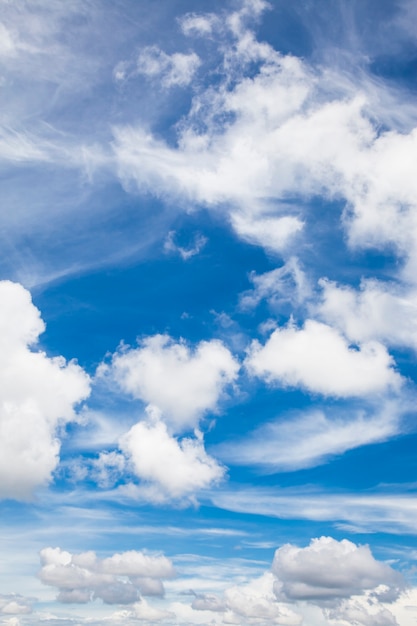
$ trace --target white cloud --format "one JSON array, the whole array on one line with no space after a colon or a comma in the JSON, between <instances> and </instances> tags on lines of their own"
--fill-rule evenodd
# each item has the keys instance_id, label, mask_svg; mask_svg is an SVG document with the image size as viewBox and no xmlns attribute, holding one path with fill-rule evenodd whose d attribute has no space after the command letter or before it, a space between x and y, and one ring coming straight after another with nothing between
<instances>
[{"instance_id":1,"label":"white cloud","mask_svg":"<svg viewBox=\"0 0 417 626\"><path fill-rule=\"evenodd\" d=\"M27 614L32 612L32 606L34 602L34 598L27 598L23 596L15 594L7 594L9 595L0 594L0 615L20 615Z\"/></svg>"},{"instance_id":2,"label":"white cloud","mask_svg":"<svg viewBox=\"0 0 417 626\"><path fill-rule=\"evenodd\" d=\"M195 96L189 115L178 126L178 143L174 148L139 129L118 127L115 132L115 154L121 178L127 181L134 180L140 188L152 190L188 205L200 204L211 207L228 205L228 216L238 235L269 250L281 252L304 222L305 201L320 196L329 200L342 199L346 205L343 220L351 246L383 247L393 243L400 255L412 257L411 269L415 267L414 253L417 228L415 217L417 184L412 170L417 148L417 132L392 129L394 109L407 107L398 96L388 93L363 71L359 77L331 70L315 70L305 62L289 55L280 55L268 44L256 41L253 32L245 25L248 17L252 20L265 9L266 3L246 3L241 10L224 16L220 24L210 15L189 15L182 21L184 33L211 37L214 29L221 39L224 58L217 68L224 78L216 90L208 88ZM259 71L252 77L245 76L245 67L254 61L259 63ZM380 125L390 127L387 131L379 131ZM293 201L293 210L288 205L288 197Z\"/></svg>"},{"instance_id":3,"label":"white cloud","mask_svg":"<svg viewBox=\"0 0 417 626\"><path fill-rule=\"evenodd\" d=\"M318 314L327 322L339 328L351 341L360 342L374 340L382 341L388 345L417 348L417 294L414 289L406 289L393 285L374 280L362 280L359 291L345 285L338 285L332 281L322 280L320 284L323 290L322 299L315 308Z\"/></svg>"},{"instance_id":4,"label":"white cloud","mask_svg":"<svg viewBox=\"0 0 417 626\"><path fill-rule=\"evenodd\" d=\"M67 363L62 357L49 358L44 352L36 351L32 349L44 327L39 312L33 304L29 293L19 284L3 281L0 284L0 341L1 345L0 360L0 496L21 499L29 498L34 489L49 482L59 460L60 442L56 431L59 426L76 419L74 406L89 395L89 379L85 372L74 362Z\"/></svg>"},{"instance_id":5,"label":"white cloud","mask_svg":"<svg viewBox=\"0 0 417 626\"><path fill-rule=\"evenodd\" d=\"M182 341L176 343L168 335L155 335L141 340L138 348L123 348L114 355L111 367L111 372L121 389L133 396L157 407L162 411L164 420L175 433L196 426L203 414L217 410L219 400L226 386L236 379L239 366L229 351L221 342L216 340L200 342L193 351Z\"/></svg>"},{"instance_id":6,"label":"white cloud","mask_svg":"<svg viewBox=\"0 0 417 626\"><path fill-rule=\"evenodd\" d=\"M169 618L175 617L172 612L163 610L149 605L143 598L141 601L133 604L132 608L116 612L111 616L111 620L119 621L126 624L126 620L138 620L150 622L157 622Z\"/></svg>"},{"instance_id":7,"label":"white cloud","mask_svg":"<svg viewBox=\"0 0 417 626\"><path fill-rule=\"evenodd\" d=\"M292 626L296 626L302 623L302 618L289 607L282 603L277 601L274 591L274 577L269 571L262 576L245 585L231 587L225 591L224 597L228 611L225 616L228 623L240 623L242 619L246 622L258 624L256 623L278 624Z\"/></svg>"},{"instance_id":8,"label":"white cloud","mask_svg":"<svg viewBox=\"0 0 417 626\"><path fill-rule=\"evenodd\" d=\"M188 85L192 80L201 62L196 53L192 52L188 54L180 53L167 54L161 50L156 46L150 46L142 50L139 56L137 64L137 73L152 77L160 77L164 87L183 86Z\"/></svg>"},{"instance_id":9,"label":"white cloud","mask_svg":"<svg viewBox=\"0 0 417 626\"><path fill-rule=\"evenodd\" d=\"M262 425L244 439L217 446L216 453L226 462L241 465L254 465L260 467L267 472L289 471L316 466L327 462L331 457L361 446L384 441L400 432L399 416L401 409L394 403L384 402L383 406L378 407L372 411L335 409L326 413L320 410L313 410L293 417L287 416L279 420Z\"/></svg>"},{"instance_id":10,"label":"white cloud","mask_svg":"<svg viewBox=\"0 0 417 626\"><path fill-rule=\"evenodd\" d=\"M350 626L353 624L357 624L361 626L398 626L398 623L392 612L378 602L372 597L356 597L348 600L344 600L335 608L329 609L325 609L324 613L328 621L329 626Z\"/></svg>"},{"instance_id":11,"label":"white cloud","mask_svg":"<svg viewBox=\"0 0 417 626\"><path fill-rule=\"evenodd\" d=\"M224 475L224 468L205 452L202 436L184 438L180 440L169 435L165 424L155 410L148 412L149 420L137 423L121 440L120 445L122 450L131 461L136 475L145 483L145 489L141 489L146 498L154 502L187 497L192 497L195 492L218 482Z\"/></svg>"},{"instance_id":12,"label":"white cloud","mask_svg":"<svg viewBox=\"0 0 417 626\"><path fill-rule=\"evenodd\" d=\"M283 252L296 234L301 231L303 227L303 223L299 218L291 216L275 217L239 212L231 213L231 222L234 229L239 236L244 240L264 247L269 251L277 253Z\"/></svg>"},{"instance_id":13,"label":"white cloud","mask_svg":"<svg viewBox=\"0 0 417 626\"><path fill-rule=\"evenodd\" d=\"M280 267L262 274L258 275L253 271L249 277L254 286L252 290L245 291L240 296L240 307L244 310L254 308L263 300L267 300L268 304L274 308L282 307L285 303L289 303L294 307L298 306L306 300L311 294L311 289L305 273L301 268L297 258L292 257Z\"/></svg>"},{"instance_id":14,"label":"white cloud","mask_svg":"<svg viewBox=\"0 0 417 626\"><path fill-rule=\"evenodd\" d=\"M309 391L337 397L364 396L382 392L388 389L398 389L401 383L401 377L393 369L393 361L383 345L377 342L365 342L356 349L351 347L343 336L333 327L308 319L301 330L290 323L287 327L276 329L263 347L256 340L251 344L245 364L250 373L264 379L268 382L289 386L299 386Z\"/></svg>"},{"instance_id":15,"label":"white cloud","mask_svg":"<svg viewBox=\"0 0 417 626\"><path fill-rule=\"evenodd\" d=\"M159 587L163 596L163 591L162 579L172 578L175 573L171 561L162 555L150 555L134 550L116 554L100 560L93 551L73 555L58 548L45 548L40 552L42 568L39 573L40 580L45 584L58 589L58 601L66 603L86 603L96 598L101 598L105 604L130 604L136 602L139 598L141 593L146 595L150 580L154 580Z\"/></svg>"},{"instance_id":16,"label":"white cloud","mask_svg":"<svg viewBox=\"0 0 417 626\"><path fill-rule=\"evenodd\" d=\"M200 253L200 252L207 243L207 238L200 234L195 235L193 244L190 248L185 248L176 244L175 241L175 231L169 231L164 243L164 251L179 254L184 261Z\"/></svg>"},{"instance_id":17,"label":"white cloud","mask_svg":"<svg viewBox=\"0 0 417 626\"><path fill-rule=\"evenodd\" d=\"M417 511L417 504L414 496L404 491L403 487L394 485L388 492L375 490L360 494L349 491L340 492L322 489L311 486L282 489L254 489L237 487L211 492L211 499L214 505L226 510L243 513L250 513L280 519L290 519L333 522L337 527L353 533L367 533L384 532L396 534L415 534L415 518Z\"/></svg>"},{"instance_id":18,"label":"white cloud","mask_svg":"<svg viewBox=\"0 0 417 626\"><path fill-rule=\"evenodd\" d=\"M214 14L201 14L189 13L179 20L182 32L187 36L206 36L211 34L214 28L219 26L219 18Z\"/></svg>"},{"instance_id":19,"label":"white cloud","mask_svg":"<svg viewBox=\"0 0 417 626\"><path fill-rule=\"evenodd\" d=\"M277 550L273 559L272 570L278 580L275 590L278 597L290 600L306 600L320 603L328 600L346 598L356 595L360 595L372 590L374 595L382 600L395 600L405 586L403 576L386 564L375 559L367 545L357 545L345 539L338 541L330 537L322 537L312 540L307 548L299 548L288 543Z\"/></svg>"}]
</instances>

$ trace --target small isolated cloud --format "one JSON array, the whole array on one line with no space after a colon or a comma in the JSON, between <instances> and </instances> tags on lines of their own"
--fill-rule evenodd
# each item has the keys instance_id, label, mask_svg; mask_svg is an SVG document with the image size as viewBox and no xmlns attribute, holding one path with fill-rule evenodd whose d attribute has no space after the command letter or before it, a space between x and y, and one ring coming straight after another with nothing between
<instances>
[{"instance_id":1,"label":"small isolated cloud","mask_svg":"<svg viewBox=\"0 0 417 626\"><path fill-rule=\"evenodd\" d=\"M167 54L156 46L150 46L143 49L138 57L137 66L137 73L142 74L150 78L160 78L162 85L167 88L175 86L187 86L192 80L201 62L197 54L193 52L188 54L180 53Z\"/></svg>"},{"instance_id":2,"label":"small isolated cloud","mask_svg":"<svg viewBox=\"0 0 417 626\"><path fill-rule=\"evenodd\" d=\"M221 23L217 15L208 13L206 14L188 13L179 20L180 26L183 33L187 36L209 36L213 31Z\"/></svg>"},{"instance_id":3,"label":"small isolated cloud","mask_svg":"<svg viewBox=\"0 0 417 626\"><path fill-rule=\"evenodd\" d=\"M226 462L240 465L257 466L268 472L289 471L312 467L325 463L332 457L358 447L384 441L397 434L400 430L399 417L402 409L395 403L384 402L384 405L369 411L332 409L336 415L316 409L292 418L287 417L262 425L242 440L217 446L216 453Z\"/></svg>"},{"instance_id":4,"label":"small isolated cloud","mask_svg":"<svg viewBox=\"0 0 417 626\"><path fill-rule=\"evenodd\" d=\"M193 244L190 248L185 248L176 244L175 241L175 231L169 231L164 243L164 251L168 253L174 253L179 255L185 261L194 256L200 253L201 250L203 249L207 242L207 238L200 234L195 235Z\"/></svg>"},{"instance_id":5,"label":"small isolated cloud","mask_svg":"<svg viewBox=\"0 0 417 626\"><path fill-rule=\"evenodd\" d=\"M19 615L28 614L32 612L32 606L34 602L34 598L27 598L23 596L16 594L8 594L6 595L0 594L0 616L5 615Z\"/></svg>"},{"instance_id":6,"label":"small isolated cloud","mask_svg":"<svg viewBox=\"0 0 417 626\"><path fill-rule=\"evenodd\" d=\"M371 592L382 601L394 601L405 587L405 583L401 574L386 564L375 559L367 545L357 545L345 539L338 541L330 537L321 537L313 540L305 549L289 544L284 545L276 551L271 569L277 578L275 592L279 598L291 601L302 600L323 603L329 600L342 599Z\"/></svg>"},{"instance_id":7,"label":"small isolated cloud","mask_svg":"<svg viewBox=\"0 0 417 626\"><path fill-rule=\"evenodd\" d=\"M383 392L389 389L399 389L402 378L393 368L394 362L383 345L375 341L361 344L356 348L350 347L348 341L336 330L330 326L313 320L307 320L300 330L292 324L282 328L277 328L263 347L257 340L252 343L246 361L246 366L251 374L260 377L268 382L287 386L300 387L308 391L336 397L363 396Z\"/></svg>"},{"instance_id":8,"label":"small isolated cloud","mask_svg":"<svg viewBox=\"0 0 417 626\"><path fill-rule=\"evenodd\" d=\"M226 387L235 381L240 366L227 348L219 340L202 341L193 350L183 341L176 342L167 335L158 334L141 340L138 348L123 348L113 356L110 372L122 390L136 398L157 407L162 412L164 420L173 432L177 432L196 427L200 419L205 413L217 410L219 401Z\"/></svg>"},{"instance_id":9,"label":"small isolated cloud","mask_svg":"<svg viewBox=\"0 0 417 626\"><path fill-rule=\"evenodd\" d=\"M284 307L286 303L294 307L298 306L306 300L311 294L311 289L307 278L296 257L291 257L287 262L280 267L262 274L258 275L253 271L249 277L253 285L253 289L243 292L240 296L240 307L244 310L255 308L262 300L266 300L272 308Z\"/></svg>"},{"instance_id":10,"label":"small isolated cloud","mask_svg":"<svg viewBox=\"0 0 417 626\"><path fill-rule=\"evenodd\" d=\"M155 595L156 585L163 596L164 591L162 580L172 578L175 574L173 566L169 559L161 555L151 555L138 551L133 550L122 553L118 553L108 558L100 559L91 551L78 554L72 554L59 548L44 548L40 554L42 567L39 573L39 578L44 584L57 588L58 592L57 600L64 603L87 603L97 598L102 600L106 604L130 604L140 600L140 594L146 595L149 588L154 589L151 595ZM149 581L155 581L154 587Z\"/></svg>"},{"instance_id":11,"label":"small isolated cloud","mask_svg":"<svg viewBox=\"0 0 417 626\"><path fill-rule=\"evenodd\" d=\"M192 498L195 492L204 488L208 488L223 478L226 469L206 453L201 435L177 439L169 434L166 426L155 409L148 409L148 420L137 423L121 440L120 444L121 448L131 462L135 474L142 482L143 488L138 493L149 500L157 502L174 499Z\"/></svg>"},{"instance_id":12,"label":"small isolated cloud","mask_svg":"<svg viewBox=\"0 0 417 626\"><path fill-rule=\"evenodd\" d=\"M38 310L32 303L30 294L21 285L3 280L0 284L0 483L0 497L11 497L17 499L28 499L36 488L49 482L52 474L59 461L60 442L56 433L59 426L76 419L74 406L89 395L90 388L88 375L73 361L67 363L63 357L49 358L46 353L32 349L45 327Z\"/></svg>"}]
</instances>

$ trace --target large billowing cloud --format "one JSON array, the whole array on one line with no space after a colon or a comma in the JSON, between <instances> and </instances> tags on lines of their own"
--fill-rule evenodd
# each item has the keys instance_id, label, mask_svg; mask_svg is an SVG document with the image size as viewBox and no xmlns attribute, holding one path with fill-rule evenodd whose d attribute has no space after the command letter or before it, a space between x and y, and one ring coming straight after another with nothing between
<instances>
[{"instance_id":1,"label":"large billowing cloud","mask_svg":"<svg viewBox=\"0 0 417 626\"><path fill-rule=\"evenodd\" d=\"M289 544L278 549L275 554L272 566L272 570L277 577L276 593L280 597L290 600L305 600L322 602L327 600L346 598L372 590L378 598L388 600L395 600L404 586L404 581L401 575L386 564L376 560L367 545L359 546L347 540L338 541L330 537L314 538L305 549Z\"/></svg>"},{"instance_id":2,"label":"large billowing cloud","mask_svg":"<svg viewBox=\"0 0 417 626\"><path fill-rule=\"evenodd\" d=\"M320 626L347 626L354 623L360 626L396 626L397 622L390 609L405 589L404 577L388 565L374 558L368 546L357 545L347 540L337 541L329 536L312 540L309 546L302 548L289 544L283 546L276 551L271 570L245 584L239 584L226 588L222 595L204 593L196 594L192 604L193 609L206 615L206 624L211 613L214 624L220 621L216 616L221 615L221 623L238 624L279 624L291 626L314 623ZM195 623L201 623L196 614Z\"/></svg>"},{"instance_id":3,"label":"large billowing cloud","mask_svg":"<svg viewBox=\"0 0 417 626\"><path fill-rule=\"evenodd\" d=\"M203 341L196 346L195 350L190 349L184 341L176 342L166 335L155 335L141 340L138 348L122 349L114 355L111 367L112 373L122 390L139 399L158 408L172 431L177 432L196 427L201 417L209 411L216 412L219 400L226 386L236 379L239 366L227 348L219 340Z\"/></svg>"},{"instance_id":4,"label":"large billowing cloud","mask_svg":"<svg viewBox=\"0 0 417 626\"><path fill-rule=\"evenodd\" d=\"M44 327L38 310L32 303L29 292L20 285L3 280L0 284L0 490L0 497L23 499L30 497L34 489L49 482L59 460L60 443L57 432L58 427L76 418L74 406L89 395L89 379L85 372L74 362L67 363L63 357L50 358L43 352L32 349Z\"/></svg>"},{"instance_id":5,"label":"large billowing cloud","mask_svg":"<svg viewBox=\"0 0 417 626\"><path fill-rule=\"evenodd\" d=\"M139 600L141 595L164 595L162 579L172 578L175 574L173 566L169 559L161 555L151 555L133 550L102 559L98 558L95 553L91 551L79 554L72 554L59 548L46 548L41 551L41 558L42 568L39 573L40 580L45 584L59 589L58 600L65 603L86 603L98 598L107 604L131 604Z\"/></svg>"},{"instance_id":6,"label":"large billowing cloud","mask_svg":"<svg viewBox=\"0 0 417 626\"><path fill-rule=\"evenodd\" d=\"M251 373L271 383L276 383L285 386L299 386L309 391L326 395L343 397L356 396L365 396L391 389L398 389L402 378L393 370L393 361L382 344L375 342L364 343L358 348L352 348L344 337L336 330L330 326L313 320L307 320L300 330L292 324L274 331L263 347L256 340L251 347L245 364Z\"/></svg>"}]
</instances>

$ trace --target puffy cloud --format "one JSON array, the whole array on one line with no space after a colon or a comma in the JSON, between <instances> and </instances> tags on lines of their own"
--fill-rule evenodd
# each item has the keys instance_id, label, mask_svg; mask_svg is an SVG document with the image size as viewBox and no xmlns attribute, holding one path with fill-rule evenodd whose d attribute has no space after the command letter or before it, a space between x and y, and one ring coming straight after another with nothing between
<instances>
[{"instance_id":1,"label":"puffy cloud","mask_svg":"<svg viewBox=\"0 0 417 626\"><path fill-rule=\"evenodd\" d=\"M361 410L356 411L343 409L335 410L336 416L317 410L292 417L288 416L276 421L264 424L251 433L243 440L217 446L216 453L226 462L241 465L257 465L267 472L288 471L317 466L326 462L332 456L341 454L357 447L383 441L397 434L400 430L399 415L402 409L395 403L384 402L385 405L368 412Z\"/></svg>"},{"instance_id":2,"label":"puffy cloud","mask_svg":"<svg viewBox=\"0 0 417 626\"><path fill-rule=\"evenodd\" d=\"M145 75L149 77L161 77L161 82L165 87L180 86L185 86L190 83L201 62L196 53L192 52L188 54L180 53L167 54L161 50L156 46L151 46L142 50L139 56L137 64L137 72Z\"/></svg>"},{"instance_id":3,"label":"puffy cloud","mask_svg":"<svg viewBox=\"0 0 417 626\"><path fill-rule=\"evenodd\" d=\"M229 351L221 342L216 340L200 342L193 352L183 341L176 343L168 335L157 335L141 340L138 348L122 349L114 355L111 367L111 371L122 390L147 403L158 407L172 430L176 432L195 427L205 412L217 410L218 402L226 386L236 379L239 366Z\"/></svg>"},{"instance_id":4,"label":"puffy cloud","mask_svg":"<svg viewBox=\"0 0 417 626\"><path fill-rule=\"evenodd\" d=\"M206 453L203 443L202 436L178 439L170 435L165 424L155 410L150 410L148 420L137 423L121 440L120 445L122 450L131 461L135 473L145 485L145 489L139 490L138 494L156 502L177 498L192 497L195 491L208 487L216 483L223 477L225 470L217 461Z\"/></svg>"},{"instance_id":5,"label":"puffy cloud","mask_svg":"<svg viewBox=\"0 0 417 626\"><path fill-rule=\"evenodd\" d=\"M373 598L365 597L367 598L354 598L347 600L343 600L336 608L326 609L324 612L330 626L350 626L354 624L361 626L398 626L398 623L392 612L378 602Z\"/></svg>"},{"instance_id":6,"label":"puffy cloud","mask_svg":"<svg viewBox=\"0 0 417 626\"><path fill-rule=\"evenodd\" d=\"M59 590L57 601L68 603L86 603L95 598L101 598L105 604L130 604L135 602L140 598L140 593L147 595L147 591L152 587L152 595L156 595L155 591L158 587L162 596L164 592L162 579L171 578L175 574L171 561L162 555L150 555L137 551L130 551L116 554L100 560L93 551L73 555L58 548L45 548L40 552L42 568L39 573L40 580L45 584L55 587ZM156 581L153 587L151 581Z\"/></svg>"},{"instance_id":7,"label":"puffy cloud","mask_svg":"<svg viewBox=\"0 0 417 626\"><path fill-rule=\"evenodd\" d=\"M303 227L303 223L299 218L292 216L277 217L263 214L254 215L247 212L236 212L231 214L231 221L235 231L241 238L251 243L263 246L268 250L278 253L283 251L296 233L300 232Z\"/></svg>"},{"instance_id":8,"label":"puffy cloud","mask_svg":"<svg viewBox=\"0 0 417 626\"><path fill-rule=\"evenodd\" d=\"M412 289L407 290L394 285L372 280L362 281L359 291L344 285L340 285L323 279L320 283L323 289L322 298L316 309L319 315L327 322L339 328L351 341L358 342L378 340L393 346L410 347L417 350L417 293Z\"/></svg>"},{"instance_id":9,"label":"puffy cloud","mask_svg":"<svg viewBox=\"0 0 417 626\"><path fill-rule=\"evenodd\" d=\"M291 626L298 626L302 620L301 616L292 610L288 605L278 601L274 592L274 584L275 578L271 572L267 572L245 584L235 585L226 589L222 597L210 594L202 594L196 595L192 603L192 609L209 614L222 613L222 623L231 624L277 624Z\"/></svg>"},{"instance_id":10,"label":"puffy cloud","mask_svg":"<svg viewBox=\"0 0 417 626\"><path fill-rule=\"evenodd\" d=\"M203 36L210 35L215 27L219 25L219 18L214 14L201 14L189 13L179 20L182 32L187 36L195 35L196 36Z\"/></svg>"},{"instance_id":11,"label":"puffy cloud","mask_svg":"<svg viewBox=\"0 0 417 626\"><path fill-rule=\"evenodd\" d=\"M401 383L401 377L393 370L393 361L382 344L375 342L368 342L361 345L357 349L350 347L345 338L335 329L325 324L312 320L307 320L301 330L290 323L287 327L276 329L263 347L256 340L251 345L246 361L246 366L250 373L264 379L268 382L289 386L299 386L309 391L337 397L362 396L382 392L388 389L398 389Z\"/></svg>"},{"instance_id":12,"label":"puffy cloud","mask_svg":"<svg viewBox=\"0 0 417 626\"><path fill-rule=\"evenodd\" d=\"M43 352L34 350L33 346L44 328L39 312L32 303L30 295L21 285L3 280L0 284L0 389L0 497L23 499L30 497L34 489L49 482L53 471L58 464L60 444L57 434L57 427L76 418L73 407L88 396L90 388L88 375L74 362L66 362L63 357L50 358Z\"/></svg>"},{"instance_id":13,"label":"puffy cloud","mask_svg":"<svg viewBox=\"0 0 417 626\"><path fill-rule=\"evenodd\" d=\"M347 540L338 541L330 537L314 538L306 549L287 544L277 550L273 559L272 570L278 580L276 591L278 597L290 600L307 600L320 603L326 600L348 598L372 590L375 596L383 600L395 600L405 585L402 576L388 565L375 559L367 545L358 546Z\"/></svg>"},{"instance_id":14,"label":"puffy cloud","mask_svg":"<svg viewBox=\"0 0 417 626\"><path fill-rule=\"evenodd\" d=\"M284 604L277 601L273 589L274 584L273 575L268 572L259 578L252 581L246 585L236 586L230 588L226 590L224 596L228 611L225 616L228 623L239 623L243 619L246 623L276 624L294 626L301 624L302 618L290 608Z\"/></svg>"},{"instance_id":15,"label":"puffy cloud","mask_svg":"<svg viewBox=\"0 0 417 626\"><path fill-rule=\"evenodd\" d=\"M0 594L0 615L12 615L27 614L32 612L32 607L34 600L33 598L27 598L23 596L16 594L12 594L6 595Z\"/></svg>"},{"instance_id":16,"label":"puffy cloud","mask_svg":"<svg viewBox=\"0 0 417 626\"><path fill-rule=\"evenodd\" d=\"M175 617L172 612L153 607L148 604L143 598L140 602L136 602L130 609L117 612L113 614L111 619L118 622L119 620L123 623L126 623L126 620L137 620L151 622L157 622L169 618Z\"/></svg>"}]
</instances>

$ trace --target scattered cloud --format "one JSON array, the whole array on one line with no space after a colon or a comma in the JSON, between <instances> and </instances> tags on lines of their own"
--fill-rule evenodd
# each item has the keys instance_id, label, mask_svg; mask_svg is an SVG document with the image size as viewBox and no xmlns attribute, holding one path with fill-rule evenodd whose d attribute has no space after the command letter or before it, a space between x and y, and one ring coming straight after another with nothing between
<instances>
[{"instance_id":1,"label":"scattered cloud","mask_svg":"<svg viewBox=\"0 0 417 626\"><path fill-rule=\"evenodd\" d=\"M338 541L330 537L322 537L312 540L307 548L299 548L288 543L276 551L271 569L278 579L275 589L277 596L289 600L304 600L318 602L360 595L368 591L373 591L374 595L380 599L390 601L395 600L405 586L403 577L388 565L376 560L367 545L359 546L347 540Z\"/></svg>"},{"instance_id":2,"label":"scattered cloud","mask_svg":"<svg viewBox=\"0 0 417 626\"><path fill-rule=\"evenodd\" d=\"M306 301L313 293L305 273L300 266L299 260L295 257L290 257L282 266L270 271L258 275L254 272L250 273L249 278L253 285L253 289L243 292L240 296L240 306L244 311L255 308L262 300L266 300L273 310L278 310L284 308L289 304L294 309Z\"/></svg>"},{"instance_id":3,"label":"scattered cloud","mask_svg":"<svg viewBox=\"0 0 417 626\"><path fill-rule=\"evenodd\" d=\"M58 601L65 603L87 603L97 598L102 600L106 604L130 604L139 600L140 594L147 595L155 595L156 589L160 591L159 595L163 595L164 591L162 583L163 579L172 578L175 574L173 566L170 560L164 556L147 554L133 550L102 559L98 558L93 551L77 554L72 554L59 548L44 548L40 553L42 567L39 573L40 580L45 584L58 589Z\"/></svg>"},{"instance_id":4,"label":"scattered cloud","mask_svg":"<svg viewBox=\"0 0 417 626\"><path fill-rule=\"evenodd\" d=\"M353 533L366 533L385 532L395 534L413 534L415 529L415 515L417 508L413 489L407 491L406 486L391 485L386 490L375 488L362 493L346 490L322 489L315 486L307 485L299 487L276 489L253 489L249 487L237 487L211 493L210 498L214 505L230 511L260 515L273 518L331 522L337 527Z\"/></svg>"},{"instance_id":5,"label":"scattered cloud","mask_svg":"<svg viewBox=\"0 0 417 626\"><path fill-rule=\"evenodd\" d=\"M164 243L164 251L168 253L176 253L185 261L194 256L200 253L208 241L207 238L200 234L195 234L193 245L187 248L181 246L175 243L175 231L169 231Z\"/></svg>"},{"instance_id":6,"label":"scattered cloud","mask_svg":"<svg viewBox=\"0 0 417 626\"><path fill-rule=\"evenodd\" d=\"M151 501L157 502L188 497L192 497L196 491L209 487L219 482L224 476L225 468L207 454L204 448L202 435L178 439L170 435L157 410L152 409L148 411L148 419L137 423L121 440L120 445L122 450L132 463L135 475L144 483L144 487L137 492Z\"/></svg>"},{"instance_id":7,"label":"scattered cloud","mask_svg":"<svg viewBox=\"0 0 417 626\"><path fill-rule=\"evenodd\" d=\"M156 46L145 47L140 53L137 62L137 73L142 74L150 78L160 78L162 85L168 88L176 86L185 87L191 82L201 62L198 56L194 51L187 54L177 52L169 55Z\"/></svg>"},{"instance_id":8,"label":"scattered cloud","mask_svg":"<svg viewBox=\"0 0 417 626\"><path fill-rule=\"evenodd\" d=\"M272 422L265 423L249 434L244 439L221 444L216 447L216 453L226 462L238 465L257 466L267 473L298 470L323 464L327 462L333 457L355 448L384 441L398 434L401 430L400 422L401 408L394 402L385 402L367 413L364 409L357 410L334 407L331 411L313 410L290 417L286 415Z\"/></svg>"},{"instance_id":9,"label":"scattered cloud","mask_svg":"<svg viewBox=\"0 0 417 626\"><path fill-rule=\"evenodd\" d=\"M0 479L0 496L18 499L29 499L36 488L49 482L58 463L60 446L59 428L76 419L75 406L87 397L90 391L89 376L73 361L67 363L63 357L48 357L45 353L32 349L45 327L38 310L32 303L30 294L21 285L4 280L0 284L0 340L1 344L0 369Z\"/></svg>"},{"instance_id":10,"label":"scattered cloud","mask_svg":"<svg viewBox=\"0 0 417 626\"><path fill-rule=\"evenodd\" d=\"M334 282L326 280L321 280L322 298L316 308L318 315L328 323L338 327L352 342L363 342L377 340L396 347L410 347L417 350L417 294L413 288L404 288L397 285L369 279L362 281L359 290L346 285L339 285Z\"/></svg>"},{"instance_id":11,"label":"scattered cloud","mask_svg":"<svg viewBox=\"0 0 417 626\"><path fill-rule=\"evenodd\" d=\"M159 334L140 340L138 348L122 347L113 357L110 372L123 391L156 407L162 412L163 418L173 432L177 432L196 427L204 413L217 411L219 401L227 386L236 380L239 366L229 350L219 340L202 341L193 350L183 341L176 342L167 335ZM109 373L108 369L104 368L100 371Z\"/></svg>"},{"instance_id":12,"label":"scattered cloud","mask_svg":"<svg viewBox=\"0 0 417 626\"><path fill-rule=\"evenodd\" d=\"M330 326L313 320L307 320L300 330L291 322L285 327L275 329L263 347L257 340L253 342L249 350L245 363L249 372L271 384L299 387L311 392L335 397L364 396L383 392L390 389L398 390L401 384L401 377L393 368L394 362L383 345L375 341L364 343L356 348L350 346L346 339L336 330Z\"/></svg>"},{"instance_id":13,"label":"scattered cloud","mask_svg":"<svg viewBox=\"0 0 417 626\"><path fill-rule=\"evenodd\" d=\"M0 594L0 616L5 615L22 615L31 613L33 609L33 605L36 600L35 598L27 598L23 596L15 594L7 594L9 595Z\"/></svg>"}]
</instances>

